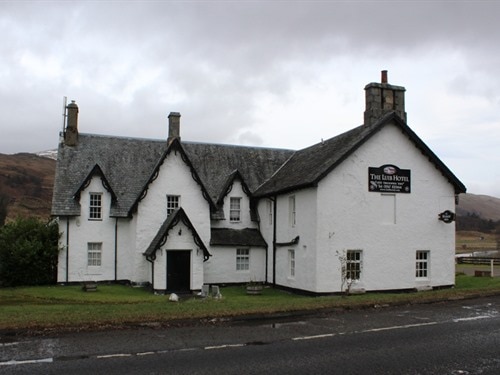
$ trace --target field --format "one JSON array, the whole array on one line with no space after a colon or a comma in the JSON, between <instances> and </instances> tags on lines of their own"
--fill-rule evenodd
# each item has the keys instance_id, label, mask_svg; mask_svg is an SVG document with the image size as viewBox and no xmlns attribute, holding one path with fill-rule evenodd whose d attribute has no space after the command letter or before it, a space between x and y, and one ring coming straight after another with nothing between
<instances>
[{"instance_id":1,"label":"field","mask_svg":"<svg viewBox=\"0 0 500 375\"><path fill-rule=\"evenodd\" d=\"M457 254L463 253L467 253L475 251L494 250L500 250L500 235L488 233L484 233L472 231L458 231L456 234L456 250Z\"/></svg>"}]
</instances>

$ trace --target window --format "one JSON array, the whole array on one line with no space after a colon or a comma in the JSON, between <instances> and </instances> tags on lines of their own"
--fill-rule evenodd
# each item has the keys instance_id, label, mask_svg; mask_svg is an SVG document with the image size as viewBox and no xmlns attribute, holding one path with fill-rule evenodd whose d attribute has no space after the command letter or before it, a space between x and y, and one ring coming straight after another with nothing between
<instances>
[{"instance_id":1,"label":"window","mask_svg":"<svg viewBox=\"0 0 500 375\"><path fill-rule=\"evenodd\" d=\"M290 278L294 278L295 276L295 250L293 249L289 249L288 252L288 256L289 272L289 276Z\"/></svg>"},{"instance_id":2,"label":"window","mask_svg":"<svg viewBox=\"0 0 500 375\"><path fill-rule=\"evenodd\" d=\"M249 255L250 250L248 249L237 249L236 256L236 270L238 271L242 271L249 270L249 261L250 253Z\"/></svg>"},{"instance_id":3,"label":"window","mask_svg":"<svg viewBox=\"0 0 500 375\"><path fill-rule=\"evenodd\" d=\"M179 207L180 207L180 196L176 195L167 195L167 216L169 216L173 211Z\"/></svg>"},{"instance_id":4,"label":"window","mask_svg":"<svg viewBox=\"0 0 500 375\"><path fill-rule=\"evenodd\" d=\"M416 277L419 278L426 278L428 277L429 269L429 251L417 251L416 254Z\"/></svg>"},{"instance_id":5,"label":"window","mask_svg":"<svg viewBox=\"0 0 500 375\"><path fill-rule=\"evenodd\" d=\"M90 193L89 215L89 220L101 220L102 218L102 193Z\"/></svg>"},{"instance_id":6,"label":"window","mask_svg":"<svg viewBox=\"0 0 500 375\"><path fill-rule=\"evenodd\" d=\"M290 196L289 199L289 220L290 226L294 227L296 223L296 207L295 196Z\"/></svg>"},{"instance_id":7,"label":"window","mask_svg":"<svg viewBox=\"0 0 500 375\"><path fill-rule=\"evenodd\" d=\"M88 243L88 266L101 266L102 252L102 243Z\"/></svg>"},{"instance_id":8,"label":"window","mask_svg":"<svg viewBox=\"0 0 500 375\"><path fill-rule=\"evenodd\" d=\"M230 197L230 222L240 222L241 220L241 198Z\"/></svg>"},{"instance_id":9,"label":"window","mask_svg":"<svg viewBox=\"0 0 500 375\"><path fill-rule=\"evenodd\" d=\"M362 250L347 250L346 255L346 279L351 280L359 280L361 272L361 258Z\"/></svg>"},{"instance_id":10,"label":"window","mask_svg":"<svg viewBox=\"0 0 500 375\"><path fill-rule=\"evenodd\" d=\"M270 225L270 227L273 223L273 201L271 200L267 200L267 204L268 218L268 225Z\"/></svg>"}]
</instances>

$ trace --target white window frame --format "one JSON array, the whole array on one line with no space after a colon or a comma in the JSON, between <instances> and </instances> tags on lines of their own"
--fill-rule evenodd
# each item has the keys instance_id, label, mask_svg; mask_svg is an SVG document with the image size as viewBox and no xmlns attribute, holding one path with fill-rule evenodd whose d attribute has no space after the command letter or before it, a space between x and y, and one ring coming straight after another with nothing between
<instances>
[{"instance_id":1,"label":"white window frame","mask_svg":"<svg viewBox=\"0 0 500 375\"><path fill-rule=\"evenodd\" d=\"M87 266L90 267L101 267L102 265L102 242L88 242L87 245Z\"/></svg>"},{"instance_id":2,"label":"white window frame","mask_svg":"<svg viewBox=\"0 0 500 375\"><path fill-rule=\"evenodd\" d=\"M417 279L427 279L429 278L430 270L430 251L428 250L417 250L415 259L416 261L415 271L415 275Z\"/></svg>"},{"instance_id":3,"label":"white window frame","mask_svg":"<svg viewBox=\"0 0 500 375\"><path fill-rule=\"evenodd\" d=\"M237 248L236 251L236 271L249 271L250 269L250 249L248 248Z\"/></svg>"},{"instance_id":4,"label":"white window frame","mask_svg":"<svg viewBox=\"0 0 500 375\"><path fill-rule=\"evenodd\" d=\"M241 206L242 198L240 197L230 197L230 213L229 211L230 222L234 223L241 222Z\"/></svg>"},{"instance_id":5,"label":"white window frame","mask_svg":"<svg viewBox=\"0 0 500 375\"><path fill-rule=\"evenodd\" d=\"M179 195L173 195L167 194L166 199L167 197L167 217L176 209L180 207L181 196Z\"/></svg>"},{"instance_id":6,"label":"white window frame","mask_svg":"<svg viewBox=\"0 0 500 375\"><path fill-rule=\"evenodd\" d=\"M295 249L289 249L288 252L288 261L289 277L291 278L295 278L295 273L296 259L295 254L296 256Z\"/></svg>"},{"instance_id":7,"label":"white window frame","mask_svg":"<svg viewBox=\"0 0 500 375\"><path fill-rule=\"evenodd\" d=\"M269 199L270 200L267 200L268 219L268 225L271 226L273 225L273 201Z\"/></svg>"},{"instance_id":8,"label":"white window frame","mask_svg":"<svg viewBox=\"0 0 500 375\"><path fill-rule=\"evenodd\" d=\"M362 271L362 250L356 249L358 250L347 250L346 253L345 263L346 268L346 272L345 276L347 280L357 281L361 279Z\"/></svg>"},{"instance_id":9,"label":"white window frame","mask_svg":"<svg viewBox=\"0 0 500 375\"><path fill-rule=\"evenodd\" d=\"M90 192L89 195L89 220L102 220L102 208L103 194L100 192Z\"/></svg>"},{"instance_id":10,"label":"white window frame","mask_svg":"<svg viewBox=\"0 0 500 375\"><path fill-rule=\"evenodd\" d=\"M289 223L291 227L295 227L296 223L296 200L295 195L293 195L289 197Z\"/></svg>"}]
</instances>

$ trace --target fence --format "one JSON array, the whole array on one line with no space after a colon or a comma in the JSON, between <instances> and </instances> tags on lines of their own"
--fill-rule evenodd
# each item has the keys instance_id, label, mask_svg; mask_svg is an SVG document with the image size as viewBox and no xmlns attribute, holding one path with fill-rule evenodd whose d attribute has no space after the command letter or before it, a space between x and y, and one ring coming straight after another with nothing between
<instances>
[{"instance_id":1,"label":"fence","mask_svg":"<svg viewBox=\"0 0 500 375\"><path fill-rule=\"evenodd\" d=\"M457 263L460 264L464 264L485 265L490 265L492 260L494 265L500 265L500 258L496 258L466 257L458 257L457 259Z\"/></svg>"}]
</instances>

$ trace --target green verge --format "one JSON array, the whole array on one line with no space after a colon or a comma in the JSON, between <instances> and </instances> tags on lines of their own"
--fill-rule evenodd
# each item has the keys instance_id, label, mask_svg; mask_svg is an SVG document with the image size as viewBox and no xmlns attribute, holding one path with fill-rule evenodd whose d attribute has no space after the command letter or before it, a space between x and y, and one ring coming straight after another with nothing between
<instances>
[{"instance_id":1,"label":"green verge","mask_svg":"<svg viewBox=\"0 0 500 375\"><path fill-rule=\"evenodd\" d=\"M444 300L468 298L500 293L500 278L477 277L458 275L456 279L456 287L431 291L407 293L367 293L362 295L309 297L289 293L271 288L265 288L261 296L246 295L244 286L221 287L222 299L189 297L183 297L178 303L168 302L168 296L155 295L144 289L118 285L99 285L97 292L84 292L77 286L25 287L0 289L0 330L32 332L47 330L79 330L147 324L174 324L187 320L209 321L213 319L262 314L320 311L331 309L344 309L367 308L378 306L425 303Z\"/></svg>"}]
</instances>

